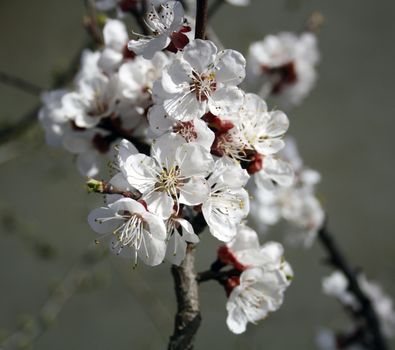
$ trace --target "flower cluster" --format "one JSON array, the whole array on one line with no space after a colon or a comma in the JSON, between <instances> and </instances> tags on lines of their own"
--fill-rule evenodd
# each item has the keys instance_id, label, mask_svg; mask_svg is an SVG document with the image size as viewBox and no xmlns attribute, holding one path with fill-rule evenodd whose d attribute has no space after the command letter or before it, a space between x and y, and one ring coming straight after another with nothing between
<instances>
[{"instance_id":1,"label":"flower cluster","mask_svg":"<svg viewBox=\"0 0 395 350\"><path fill-rule=\"evenodd\" d=\"M228 312L227 323L230 330L234 333L239 334L245 331L248 322L255 323L267 317L269 313L275 311L282 305L284 292L290 284L293 274L291 267L283 258L283 248L281 244L274 242L268 242L263 245L260 245L257 233L252 229L244 224L240 224L237 228L238 232L236 236L232 241L218 249L218 259L224 265L231 265L238 273L233 274L225 283L225 287L228 295L228 300L226 306Z\"/></svg>"},{"instance_id":2,"label":"flower cluster","mask_svg":"<svg viewBox=\"0 0 395 350\"><path fill-rule=\"evenodd\" d=\"M189 20L180 1L158 1L153 4L145 22L148 35L135 34L131 40L124 24L120 19L107 19L103 29L103 45L96 51L85 50L72 89L53 91L43 95L44 104L39 117L50 145L64 148L76 156L77 167L82 175L89 177L110 177L107 187L116 190L105 192L105 204L89 213L88 223L103 239L108 238L111 251L132 261L134 266L140 261L154 267L166 260L175 265L182 264L189 244L197 244L203 227L207 227L212 236L227 244L219 249L220 266L231 266L235 274L225 282L227 294L228 326L235 334L244 332L248 322L255 323L280 307L293 273L288 263L283 260L283 248L279 243L269 242L261 246L255 231L244 224L250 212L251 188L254 194L253 211L267 224L273 224L283 217L311 237L323 221L322 209L313 194L318 175L299 164L287 149L285 137L290 123L285 112L270 109L259 94L245 92L241 87L246 76L246 60L241 53L230 49L220 49L210 40L193 39L194 22ZM268 75L272 93L292 95L293 102L306 93L305 83L315 62L304 49L315 48L314 38L306 34L301 39L284 35L272 38L278 44L256 43L251 47L249 73L256 72L255 63L259 65L259 73ZM119 13L134 13L139 5L134 1L101 0L96 3L101 11L117 9ZM228 0L233 5L245 5L247 1ZM296 77L288 77L287 66Z\"/></svg>"},{"instance_id":3,"label":"flower cluster","mask_svg":"<svg viewBox=\"0 0 395 350\"><path fill-rule=\"evenodd\" d=\"M295 141L289 137L286 140L286 146L281 153L282 157L291 164L295 174L293 182L291 186L276 186L274 189L268 190L263 187L256 187L252 188L253 198L251 205L251 210L253 214L253 219L262 232L267 231L269 227L277 223L282 219L289 225L289 231L288 240L297 243L301 242L308 247L312 244L318 231L322 226L324 219L324 213L321 205L315 194L315 188L320 179L320 174L313 170L305 167L302 160L299 156Z\"/></svg>"}]
</instances>

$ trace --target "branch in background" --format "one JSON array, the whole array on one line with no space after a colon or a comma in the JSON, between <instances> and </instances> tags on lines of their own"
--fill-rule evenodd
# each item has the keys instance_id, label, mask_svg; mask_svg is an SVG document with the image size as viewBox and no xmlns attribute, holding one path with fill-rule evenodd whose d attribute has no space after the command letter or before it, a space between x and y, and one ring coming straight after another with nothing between
<instances>
[{"instance_id":1,"label":"branch in background","mask_svg":"<svg viewBox=\"0 0 395 350\"><path fill-rule=\"evenodd\" d=\"M41 92L45 89L35 84L18 77L8 73L1 71L0 72L0 83L6 85L13 87L19 90L32 95L36 96L40 96Z\"/></svg>"},{"instance_id":2,"label":"branch in background","mask_svg":"<svg viewBox=\"0 0 395 350\"><path fill-rule=\"evenodd\" d=\"M208 0L196 0L196 15L195 34L195 38L198 39L205 39L206 27L207 27L208 5Z\"/></svg>"},{"instance_id":3,"label":"branch in background","mask_svg":"<svg viewBox=\"0 0 395 350\"><path fill-rule=\"evenodd\" d=\"M0 129L0 145L5 143L11 140L15 137L19 136L28 130L37 120L38 113L42 105L40 104L36 106L17 122L14 124ZM53 85L50 89L57 89L65 85L72 80L79 68L81 52L90 44L85 43L75 56L74 56L67 69L63 72L55 77Z\"/></svg>"},{"instance_id":4,"label":"branch in background","mask_svg":"<svg viewBox=\"0 0 395 350\"><path fill-rule=\"evenodd\" d=\"M149 29L145 20L145 17L147 13L147 4L146 0L141 0L141 4L140 9L139 9L134 6L130 8L128 12L132 15L139 26L141 30L144 35L148 35L149 33Z\"/></svg>"},{"instance_id":5,"label":"branch in background","mask_svg":"<svg viewBox=\"0 0 395 350\"><path fill-rule=\"evenodd\" d=\"M211 19L217 12L217 11L221 8L225 1L223 0L215 0L209 8L208 11L208 19Z\"/></svg>"},{"instance_id":6,"label":"branch in background","mask_svg":"<svg viewBox=\"0 0 395 350\"><path fill-rule=\"evenodd\" d=\"M96 6L96 4L94 0L85 0L85 4L88 14L86 17L84 17L83 23L85 28L88 32L88 33L96 44L98 45L102 45L104 44L104 40L101 27L100 26L98 20L98 16Z\"/></svg>"},{"instance_id":7,"label":"branch in background","mask_svg":"<svg viewBox=\"0 0 395 350\"><path fill-rule=\"evenodd\" d=\"M351 267L335 241L332 234L328 230L326 221L318 233L318 237L319 241L328 254L328 263L343 273L348 281L349 288L349 292L353 294L360 305L360 316L366 321L366 329L370 332L371 338L371 349L378 350L386 350L388 349L381 330L379 320L370 300L362 290L359 284L356 271Z\"/></svg>"},{"instance_id":8,"label":"branch in background","mask_svg":"<svg viewBox=\"0 0 395 350\"><path fill-rule=\"evenodd\" d=\"M194 338L201 322L201 318L199 304L197 275L195 269L195 250L196 248L194 244L188 244L187 251L184 260L180 266L175 266L173 265L171 270L173 275L177 302L177 312L175 318L174 332L169 341L168 350L189 350L193 349Z\"/></svg>"},{"instance_id":9,"label":"branch in background","mask_svg":"<svg viewBox=\"0 0 395 350\"><path fill-rule=\"evenodd\" d=\"M80 259L74 264L51 294L40 310L39 314L35 318L26 320L25 325L5 339L0 346L0 350L10 350L29 347L50 327L57 318L65 305L76 292L77 292L94 277L95 272L92 267L106 255L103 250L99 252L96 247L93 251L91 244L82 255Z\"/></svg>"}]
</instances>

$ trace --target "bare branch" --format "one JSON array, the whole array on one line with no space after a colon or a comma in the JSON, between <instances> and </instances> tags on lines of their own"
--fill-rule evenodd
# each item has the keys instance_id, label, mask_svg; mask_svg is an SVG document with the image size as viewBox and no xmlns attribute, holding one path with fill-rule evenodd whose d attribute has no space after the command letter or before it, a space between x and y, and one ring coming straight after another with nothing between
<instances>
[{"instance_id":1,"label":"bare branch","mask_svg":"<svg viewBox=\"0 0 395 350\"><path fill-rule=\"evenodd\" d=\"M23 117L13 125L7 126L0 130L0 145L5 143L27 131L37 120L38 113L41 107L41 103L36 106ZM91 44L86 42L71 61L67 69L56 77L52 86L51 89L57 89L67 84L74 76L79 68L81 52Z\"/></svg>"},{"instance_id":2,"label":"bare branch","mask_svg":"<svg viewBox=\"0 0 395 350\"><path fill-rule=\"evenodd\" d=\"M175 323L173 335L171 336L169 341L168 350L193 350L194 337L200 325L201 321L198 293L198 285L196 277L197 277L195 269L195 245L190 244L187 249L186 255L183 262L180 266L173 265L171 270L174 280L177 303L177 313L175 317Z\"/></svg>"},{"instance_id":3,"label":"bare branch","mask_svg":"<svg viewBox=\"0 0 395 350\"><path fill-rule=\"evenodd\" d=\"M343 273L347 279L349 287L348 288L358 301L361 307L360 314L365 320L366 324L366 328L371 334L371 349L378 350L384 350L388 349L380 328L380 322L370 300L361 288L358 281L356 271L351 267L335 241L333 235L328 231L326 222L319 231L318 234L319 241L328 254L330 264Z\"/></svg>"},{"instance_id":4,"label":"bare branch","mask_svg":"<svg viewBox=\"0 0 395 350\"><path fill-rule=\"evenodd\" d=\"M10 86L32 95L36 96L40 96L41 92L45 89L35 84L18 77L8 73L1 71L0 72L0 83L6 85Z\"/></svg>"},{"instance_id":5,"label":"bare branch","mask_svg":"<svg viewBox=\"0 0 395 350\"><path fill-rule=\"evenodd\" d=\"M208 11L208 0L196 0L196 17L195 34L195 38L198 39L205 39L205 34L207 25Z\"/></svg>"}]
</instances>

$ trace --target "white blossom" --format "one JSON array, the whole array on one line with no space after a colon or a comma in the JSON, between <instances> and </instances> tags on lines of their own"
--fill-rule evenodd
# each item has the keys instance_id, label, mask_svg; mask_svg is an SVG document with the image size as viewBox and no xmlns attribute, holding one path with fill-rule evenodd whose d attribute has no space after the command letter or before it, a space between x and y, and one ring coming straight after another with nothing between
<instances>
[{"instance_id":1,"label":"white blossom","mask_svg":"<svg viewBox=\"0 0 395 350\"><path fill-rule=\"evenodd\" d=\"M243 100L243 93L237 86L245 77L245 59L241 54L233 50L218 51L216 46L211 41L196 39L187 45L184 49L169 65L164 68L161 81L154 89L157 104L162 104L168 115L177 120L186 121L201 117L209 110L214 114L219 116L232 113L239 108Z\"/></svg>"},{"instance_id":2,"label":"white blossom","mask_svg":"<svg viewBox=\"0 0 395 350\"><path fill-rule=\"evenodd\" d=\"M139 190L143 195L144 200L146 201L149 209L164 218L168 218L173 212L174 205L176 205L176 212L179 211L180 204L197 205L205 201L209 194L209 185L205 178L212 171L213 165L213 160L207 149L196 143L186 143L182 137L176 134L158 139L153 145L150 157L143 154L130 155L121 169L130 185Z\"/></svg>"},{"instance_id":3,"label":"white blossom","mask_svg":"<svg viewBox=\"0 0 395 350\"><path fill-rule=\"evenodd\" d=\"M170 1L161 6L158 12L154 6L152 6L152 11L150 11L147 16L147 25L152 32L152 36L148 37L141 36L138 40L131 40L128 44L128 49L132 51L138 55L142 55L145 59L151 59L155 53L164 49L171 43L177 48L183 48L189 41L188 37L183 33L184 15L184 11L182 5L179 1Z\"/></svg>"},{"instance_id":4,"label":"white blossom","mask_svg":"<svg viewBox=\"0 0 395 350\"><path fill-rule=\"evenodd\" d=\"M199 238L194 232L192 225L186 219L174 217L170 217L170 218L166 220L167 238L168 242L167 246L166 259L170 262L175 265L180 265L185 257L187 247L187 243L199 243Z\"/></svg>"},{"instance_id":5,"label":"white blossom","mask_svg":"<svg viewBox=\"0 0 395 350\"><path fill-rule=\"evenodd\" d=\"M240 276L240 284L234 288L230 294L226 305L228 316L226 321L229 328L233 333L239 334L245 331L248 322L255 323L267 317L269 313L277 310L283 304L283 295L285 290L289 284L288 280L284 276L283 271L277 269L251 268L244 271Z\"/></svg>"},{"instance_id":6,"label":"white blossom","mask_svg":"<svg viewBox=\"0 0 395 350\"><path fill-rule=\"evenodd\" d=\"M96 232L102 235L110 235L113 237L111 241L111 249L116 253L126 257L134 259L134 264L137 264L137 256L145 263L152 266L160 264L164 260L166 249L166 228L162 219L155 215L147 211L143 204L129 198L122 198L111 204L106 207L97 208L90 213L88 217L88 221L92 229Z\"/></svg>"},{"instance_id":7,"label":"white blossom","mask_svg":"<svg viewBox=\"0 0 395 350\"><path fill-rule=\"evenodd\" d=\"M248 215L249 209L249 199L248 192L243 188L249 179L247 172L241 168L239 164L230 159L224 157L216 161L213 172L209 177L208 182L210 189L208 199L203 202L202 208L202 212L210 230L211 234L221 241L228 242L237 234L237 225Z\"/></svg>"},{"instance_id":8,"label":"white blossom","mask_svg":"<svg viewBox=\"0 0 395 350\"><path fill-rule=\"evenodd\" d=\"M286 108L298 104L305 98L312 88L316 80L316 72L315 67L319 59L316 36L312 33L304 33L299 36L288 32L284 32L277 35L269 35L263 40L254 43L250 46L248 60L248 79L252 86L258 82L262 83L262 77L267 91L261 91L265 94L271 94L279 98L279 102L281 106Z\"/></svg>"}]
</instances>

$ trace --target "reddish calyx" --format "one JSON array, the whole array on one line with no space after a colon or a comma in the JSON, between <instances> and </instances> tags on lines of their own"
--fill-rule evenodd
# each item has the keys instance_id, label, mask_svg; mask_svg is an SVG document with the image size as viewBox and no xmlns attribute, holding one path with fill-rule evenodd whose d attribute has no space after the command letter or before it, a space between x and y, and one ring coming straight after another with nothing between
<instances>
[{"instance_id":1,"label":"reddish calyx","mask_svg":"<svg viewBox=\"0 0 395 350\"><path fill-rule=\"evenodd\" d=\"M263 166L263 156L259 153L255 151L255 153L251 154L248 159L249 161L247 166L246 169L249 174L253 174L261 170Z\"/></svg>"},{"instance_id":2,"label":"reddish calyx","mask_svg":"<svg viewBox=\"0 0 395 350\"><path fill-rule=\"evenodd\" d=\"M111 143L113 140L113 138L108 136L103 136L102 134L98 133L96 133L93 138L92 141L92 143L94 147L99 153L103 154L107 153L110 149Z\"/></svg>"},{"instance_id":3,"label":"reddish calyx","mask_svg":"<svg viewBox=\"0 0 395 350\"><path fill-rule=\"evenodd\" d=\"M175 53L180 50L181 50L189 43L189 39L187 35L183 34L191 31L191 27L187 26L183 26L178 32L173 32L170 37L171 41L170 43L165 49L171 52Z\"/></svg>"},{"instance_id":4,"label":"reddish calyx","mask_svg":"<svg viewBox=\"0 0 395 350\"><path fill-rule=\"evenodd\" d=\"M133 51L129 50L127 45L127 43L124 47L122 52L124 60L125 59L133 59L137 56L136 55Z\"/></svg>"},{"instance_id":5,"label":"reddish calyx","mask_svg":"<svg viewBox=\"0 0 395 350\"><path fill-rule=\"evenodd\" d=\"M234 127L234 125L231 121L222 119L217 116L213 115L211 112L207 112L202 118L209 126L212 129L214 129L214 131L222 134L230 130Z\"/></svg>"},{"instance_id":6,"label":"reddish calyx","mask_svg":"<svg viewBox=\"0 0 395 350\"><path fill-rule=\"evenodd\" d=\"M272 77L273 77L274 82L271 93L273 94L277 94L281 93L286 86L294 84L297 80L297 74L294 62L290 62L278 67L269 67L265 65L262 66L262 71Z\"/></svg>"},{"instance_id":7,"label":"reddish calyx","mask_svg":"<svg viewBox=\"0 0 395 350\"><path fill-rule=\"evenodd\" d=\"M128 12L132 11L136 9L136 0L122 0L119 4L120 9L124 12Z\"/></svg>"},{"instance_id":8,"label":"reddish calyx","mask_svg":"<svg viewBox=\"0 0 395 350\"><path fill-rule=\"evenodd\" d=\"M231 265L236 269L240 271L244 271L246 268L246 266L242 264L238 261L236 256L234 254L229 248L228 246L224 245L219 247L217 251L218 259L225 264L230 265Z\"/></svg>"},{"instance_id":9,"label":"reddish calyx","mask_svg":"<svg viewBox=\"0 0 395 350\"><path fill-rule=\"evenodd\" d=\"M143 205L146 210L148 211L148 207L146 201L142 199L141 199L137 201L139 202L139 203Z\"/></svg>"},{"instance_id":10,"label":"reddish calyx","mask_svg":"<svg viewBox=\"0 0 395 350\"><path fill-rule=\"evenodd\" d=\"M240 276L233 276L229 278L226 283L225 288L228 298L233 289L239 285L240 285Z\"/></svg>"}]
</instances>

